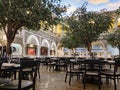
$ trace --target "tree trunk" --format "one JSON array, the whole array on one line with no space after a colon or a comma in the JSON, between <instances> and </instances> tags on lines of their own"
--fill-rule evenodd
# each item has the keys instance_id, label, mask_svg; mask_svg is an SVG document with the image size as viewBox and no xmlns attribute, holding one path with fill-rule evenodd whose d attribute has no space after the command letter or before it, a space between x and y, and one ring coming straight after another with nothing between
<instances>
[{"instance_id":1,"label":"tree trunk","mask_svg":"<svg viewBox=\"0 0 120 90\"><path fill-rule=\"evenodd\" d=\"M92 52L92 46L90 42L88 45L87 43L87 49L89 53L90 57L90 58L94 59L94 56Z\"/></svg>"},{"instance_id":2,"label":"tree trunk","mask_svg":"<svg viewBox=\"0 0 120 90\"><path fill-rule=\"evenodd\" d=\"M76 56L76 52L75 48L72 48L73 54L74 59Z\"/></svg>"},{"instance_id":3,"label":"tree trunk","mask_svg":"<svg viewBox=\"0 0 120 90\"><path fill-rule=\"evenodd\" d=\"M12 54L11 56L12 53L11 48L11 44L12 42L11 41L7 39L7 43L6 50L7 56L6 56L9 63L10 63L12 59Z\"/></svg>"},{"instance_id":4,"label":"tree trunk","mask_svg":"<svg viewBox=\"0 0 120 90\"><path fill-rule=\"evenodd\" d=\"M7 41L6 52L7 54L11 54L11 42L9 40Z\"/></svg>"}]
</instances>

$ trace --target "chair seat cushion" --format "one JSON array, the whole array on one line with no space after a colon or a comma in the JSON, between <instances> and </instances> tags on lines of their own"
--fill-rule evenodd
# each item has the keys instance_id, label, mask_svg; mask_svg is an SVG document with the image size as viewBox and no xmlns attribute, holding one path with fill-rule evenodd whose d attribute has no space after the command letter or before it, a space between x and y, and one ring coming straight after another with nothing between
<instances>
[{"instance_id":1,"label":"chair seat cushion","mask_svg":"<svg viewBox=\"0 0 120 90\"><path fill-rule=\"evenodd\" d=\"M103 75L112 76L120 76L120 73L118 72L115 73L115 75L114 75L114 71L112 71L108 70L110 71L104 71L100 73Z\"/></svg>"},{"instance_id":2,"label":"chair seat cushion","mask_svg":"<svg viewBox=\"0 0 120 90\"><path fill-rule=\"evenodd\" d=\"M32 69L28 68L24 69L23 68L23 72L32 72Z\"/></svg>"},{"instance_id":3,"label":"chair seat cushion","mask_svg":"<svg viewBox=\"0 0 120 90\"><path fill-rule=\"evenodd\" d=\"M48 63L48 65L55 65L57 63L55 62L50 62L52 63Z\"/></svg>"},{"instance_id":4,"label":"chair seat cushion","mask_svg":"<svg viewBox=\"0 0 120 90\"><path fill-rule=\"evenodd\" d=\"M69 72L74 73L80 73L84 72L78 69L73 69L70 71L71 70L66 71L68 72L71 73Z\"/></svg>"},{"instance_id":5,"label":"chair seat cushion","mask_svg":"<svg viewBox=\"0 0 120 90\"><path fill-rule=\"evenodd\" d=\"M9 90L18 90L18 80L12 80L6 83L1 86L0 85L0 90L8 89ZM22 80L22 83L21 88L27 88L33 85L32 81L24 80Z\"/></svg>"},{"instance_id":6,"label":"chair seat cushion","mask_svg":"<svg viewBox=\"0 0 120 90\"><path fill-rule=\"evenodd\" d=\"M86 74L89 75L94 76L98 76L98 72L92 71L87 71Z\"/></svg>"}]
</instances>

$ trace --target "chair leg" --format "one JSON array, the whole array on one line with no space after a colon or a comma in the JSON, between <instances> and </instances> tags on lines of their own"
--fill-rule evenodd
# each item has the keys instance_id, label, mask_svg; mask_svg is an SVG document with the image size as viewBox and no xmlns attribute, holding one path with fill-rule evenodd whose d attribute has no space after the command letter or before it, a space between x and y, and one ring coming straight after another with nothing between
<instances>
[{"instance_id":1,"label":"chair leg","mask_svg":"<svg viewBox=\"0 0 120 90\"><path fill-rule=\"evenodd\" d=\"M69 81L69 85L71 85L71 79L72 75L70 73Z\"/></svg>"},{"instance_id":2,"label":"chair leg","mask_svg":"<svg viewBox=\"0 0 120 90\"><path fill-rule=\"evenodd\" d=\"M86 78L84 74L83 79L84 89L86 89Z\"/></svg>"},{"instance_id":3,"label":"chair leg","mask_svg":"<svg viewBox=\"0 0 120 90\"><path fill-rule=\"evenodd\" d=\"M47 64L46 71L48 70L48 66Z\"/></svg>"},{"instance_id":4,"label":"chair leg","mask_svg":"<svg viewBox=\"0 0 120 90\"><path fill-rule=\"evenodd\" d=\"M66 72L65 81L66 83L67 80L68 72Z\"/></svg>"},{"instance_id":5,"label":"chair leg","mask_svg":"<svg viewBox=\"0 0 120 90\"><path fill-rule=\"evenodd\" d=\"M53 66L53 71L54 69L54 64Z\"/></svg>"},{"instance_id":6,"label":"chair leg","mask_svg":"<svg viewBox=\"0 0 120 90\"><path fill-rule=\"evenodd\" d=\"M49 67L49 71L51 71L51 64Z\"/></svg>"},{"instance_id":7,"label":"chair leg","mask_svg":"<svg viewBox=\"0 0 120 90\"><path fill-rule=\"evenodd\" d=\"M114 90L117 90L116 83L116 77L114 77Z\"/></svg>"},{"instance_id":8,"label":"chair leg","mask_svg":"<svg viewBox=\"0 0 120 90\"><path fill-rule=\"evenodd\" d=\"M77 73L77 80L80 80L80 75L81 74Z\"/></svg>"},{"instance_id":9,"label":"chair leg","mask_svg":"<svg viewBox=\"0 0 120 90\"><path fill-rule=\"evenodd\" d=\"M99 90L101 90L101 76L97 77L99 78Z\"/></svg>"},{"instance_id":10,"label":"chair leg","mask_svg":"<svg viewBox=\"0 0 120 90\"><path fill-rule=\"evenodd\" d=\"M40 72L38 68L38 74L40 80Z\"/></svg>"}]
</instances>

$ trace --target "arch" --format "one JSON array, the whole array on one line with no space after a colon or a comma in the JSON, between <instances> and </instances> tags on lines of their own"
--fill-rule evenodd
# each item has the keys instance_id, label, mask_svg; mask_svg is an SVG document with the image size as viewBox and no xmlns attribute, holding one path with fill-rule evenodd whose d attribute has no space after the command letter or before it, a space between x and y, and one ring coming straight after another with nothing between
<instances>
[{"instance_id":1,"label":"arch","mask_svg":"<svg viewBox=\"0 0 120 90\"><path fill-rule=\"evenodd\" d=\"M51 47L51 49L57 50L57 46L55 42L52 42Z\"/></svg>"},{"instance_id":2,"label":"arch","mask_svg":"<svg viewBox=\"0 0 120 90\"><path fill-rule=\"evenodd\" d=\"M50 54L53 55L57 55L57 46L55 42L52 42L51 45L50 50Z\"/></svg>"},{"instance_id":3,"label":"arch","mask_svg":"<svg viewBox=\"0 0 120 90\"><path fill-rule=\"evenodd\" d=\"M105 51L106 49L104 44L102 43L104 42L98 41L97 42L93 42L92 45L92 52L98 53L101 53ZM100 55L101 55L102 54L100 54Z\"/></svg>"},{"instance_id":4,"label":"arch","mask_svg":"<svg viewBox=\"0 0 120 90\"><path fill-rule=\"evenodd\" d=\"M50 45L48 41L49 40L43 39L41 45L41 46L50 47Z\"/></svg>"},{"instance_id":5,"label":"arch","mask_svg":"<svg viewBox=\"0 0 120 90\"><path fill-rule=\"evenodd\" d=\"M29 35L31 36L28 36L25 49L26 51L26 55L31 56L39 56L39 42L38 38L34 35Z\"/></svg>"},{"instance_id":6,"label":"arch","mask_svg":"<svg viewBox=\"0 0 120 90\"><path fill-rule=\"evenodd\" d=\"M92 47L93 49L94 47L93 52L95 52L96 57L101 58L105 57L104 58L106 59L110 57L110 55L107 51L107 44L108 44L106 40L101 40L99 41L94 42L92 43Z\"/></svg>"},{"instance_id":7,"label":"arch","mask_svg":"<svg viewBox=\"0 0 120 90\"><path fill-rule=\"evenodd\" d=\"M37 37L34 35L30 35L27 39L27 44L30 44L39 45L39 41Z\"/></svg>"},{"instance_id":8,"label":"arch","mask_svg":"<svg viewBox=\"0 0 120 90\"><path fill-rule=\"evenodd\" d=\"M102 41L98 41L96 42L92 42L92 46L98 45L102 46L103 49L105 49L105 47L106 47Z\"/></svg>"},{"instance_id":9,"label":"arch","mask_svg":"<svg viewBox=\"0 0 120 90\"><path fill-rule=\"evenodd\" d=\"M47 39L43 39L41 45L41 52L40 50L41 54L42 55L49 56L50 54L50 45Z\"/></svg>"}]
</instances>

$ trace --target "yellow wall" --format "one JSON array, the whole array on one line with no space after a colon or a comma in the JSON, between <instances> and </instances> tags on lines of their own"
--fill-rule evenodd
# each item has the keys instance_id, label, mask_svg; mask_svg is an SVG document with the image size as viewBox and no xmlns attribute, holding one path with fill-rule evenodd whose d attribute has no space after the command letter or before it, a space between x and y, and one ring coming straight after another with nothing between
<instances>
[{"instance_id":1,"label":"yellow wall","mask_svg":"<svg viewBox=\"0 0 120 90\"><path fill-rule=\"evenodd\" d=\"M119 18L117 26L120 27L120 18Z\"/></svg>"}]
</instances>

